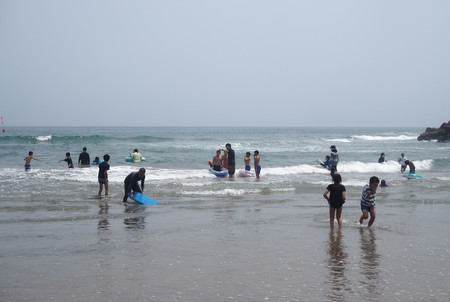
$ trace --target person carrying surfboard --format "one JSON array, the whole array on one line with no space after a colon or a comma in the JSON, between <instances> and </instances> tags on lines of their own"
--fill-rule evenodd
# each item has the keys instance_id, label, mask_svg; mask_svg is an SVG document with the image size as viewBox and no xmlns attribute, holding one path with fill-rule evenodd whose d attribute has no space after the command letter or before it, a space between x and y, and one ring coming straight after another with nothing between
<instances>
[{"instance_id":1,"label":"person carrying surfboard","mask_svg":"<svg viewBox=\"0 0 450 302\"><path fill-rule=\"evenodd\" d=\"M128 197L129 197L128 193L130 193L132 196L132 192L136 192L143 193L144 191L145 172L146 172L145 168L140 168L138 172L133 172L131 173L125 178L124 183L125 194L123 198L123 202L127 202ZM139 188L139 186L138 182L141 181L141 185Z\"/></svg>"}]
</instances>

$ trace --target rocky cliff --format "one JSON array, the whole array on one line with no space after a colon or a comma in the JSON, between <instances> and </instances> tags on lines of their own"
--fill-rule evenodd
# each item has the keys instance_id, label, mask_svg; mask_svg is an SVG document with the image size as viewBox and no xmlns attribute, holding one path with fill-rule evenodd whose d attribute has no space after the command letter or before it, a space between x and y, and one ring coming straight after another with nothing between
<instances>
[{"instance_id":1,"label":"rocky cliff","mask_svg":"<svg viewBox=\"0 0 450 302\"><path fill-rule=\"evenodd\" d=\"M450 121L446 123L444 123L438 128L432 128L428 127L422 134L417 137L418 141L427 140L436 140L440 142L450 142Z\"/></svg>"}]
</instances>

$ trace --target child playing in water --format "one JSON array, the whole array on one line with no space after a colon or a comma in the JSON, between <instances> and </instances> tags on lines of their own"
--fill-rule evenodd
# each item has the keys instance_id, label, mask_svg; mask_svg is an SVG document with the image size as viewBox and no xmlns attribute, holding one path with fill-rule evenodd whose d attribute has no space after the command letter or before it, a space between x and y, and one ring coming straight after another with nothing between
<instances>
[{"instance_id":1,"label":"child playing in water","mask_svg":"<svg viewBox=\"0 0 450 302\"><path fill-rule=\"evenodd\" d=\"M246 152L246 155L244 157L245 170L248 171L252 170L251 169L250 163L251 159L251 157L250 159L251 154L250 152Z\"/></svg>"},{"instance_id":2,"label":"child playing in water","mask_svg":"<svg viewBox=\"0 0 450 302\"><path fill-rule=\"evenodd\" d=\"M375 196L377 188L380 182L379 178L375 176L372 176L369 181L369 184L364 186L362 194L361 202L361 206L362 214L359 221L362 225L364 219L368 219L368 215L370 212L370 219L368 223L368 228L372 225L376 217L375 204Z\"/></svg>"},{"instance_id":3,"label":"child playing in water","mask_svg":"<svg viewBox=\"0 0 450 302\"><path fill-rule=\"evenodd\" d=\"M100 198L102 191L103 184L105 187L105 197L107 197L109 192L108 191L108 176L107 172L110 168L109 162L110 158L109 154L105 154L103 158L104 160L103 162L99 164L99 171L98 176L99 190L98 195Z\"/></svg>"},{"instance_id":4,"label":"child playing in water","mask_svg":"<svg viewBox=\"0 0 450 302\"><path fill-rule=\"evenodd\" d=\"M323 194L323 197L328 200L329 206L330 228L333 229L334 225L335 215L338 222L339 227L342 227L342 221L341 217L342 211L342 207L345 202L346 198L346 188L341 183L342 179L340 174L336 173L332 176L333 180L333 184L328 185L328 186ZM328 197L328 193L331 195Z\"/></svg>"},{"instance_id":5,"label":"child playing in water","mask_svg":"<svg viewBox=\"0 0 450 302\"><path fill-rule=\"evenodd\" d=\"M213 157L213 170L217 171L221 171L222 169L222 162L221 151L220 149L216 151L216 156Z\"/></svg>"},{"instance_id":6,"label":"child playing in water","mask_svg":"<svg viewBox=\"0 0 450 302\"><path fill-rule=\"evenodd\" d=\"M33 156L33 152L31 151L29 151L29 155L28 156L24 158L25 163L24 168L25 166L25 171L27 171L31 170L31 167L30 163L32 159L34 160L41 161L41 162L43 161L34 157Z\"/></svg>"},{"instance_id":7,"label":"child playing in water","mask_svg":"<svg viewBox=\"0 0 450 302\"><path fill-rule=\"evenodd\" d=\"M254 163L256 178L259 179L260 179L260 177L261 167L259 163L260 163L260 157L259 152L260 151L256 150L254 152Z\"/></svg>"},{"instance_id":8,"label":"child playing in water","mask_svg":"<svg viewBox=\"0 0 450 302\"><path fill-rule=\"evenodd\" d=\"M405 163L405 167L408 166L409 166L410 170L409 171L410 174L415 174L415 167L414 163L410 160L407 160L403 163Z\"/></svg>"},{"instance_id":9,"label":"child playing in water","mask_svg":"<svg viewBox=\"0 0 450 302\"><path fill-rule=\"evenodd\" d=\"M66 154L66 158L62 160L59 160L59 162L64 161L66 161L68 165L69 170L70 168L74 168L73 163L73 162L70 156L70 152L67 152Z\"/></svg>"}]
</instances>

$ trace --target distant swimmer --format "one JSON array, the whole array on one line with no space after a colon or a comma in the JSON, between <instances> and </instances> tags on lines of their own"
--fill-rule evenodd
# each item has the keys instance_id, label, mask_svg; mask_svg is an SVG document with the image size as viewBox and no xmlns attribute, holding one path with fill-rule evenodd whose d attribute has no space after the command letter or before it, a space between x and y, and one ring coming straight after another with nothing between
<instances>
[{"instance_id":1,"label":"distant swimmer","mask_svg":"<svg viewBox=\"0 0 450 302\"><path fill-rule=\"evenodd\" d=\"M70 156L70 152L67 152L66 154L66 158L61 160L59 160L59 162L63 161L67 162L68 168L74 168L73 163L73 162Z\"/></svg>"},{"instance_id":2,"label":"distant swimmer","mask_svg":"<svg viewBox=\"0 0 450 302\"><path fill-rule=\"evenodd\" d=\"M381 180L380 187L388 187L388 186L385 180Z\"/></svg>"},{"instance_id":3,"label":"distant swimmer","mask_svg":"<svg viewBox=\"0 0 450 302\"><path fill-rule=\"evenodd\" d=\"M125 194L123 198L123 202L127 202L128 196L129 198L128 193L132 194L132 192L137 192L142 193L144 192L145 172L146 172L145 168L140 168L138 172L133 172L128 175L125 179L124 182L124 186ZM141 186L140 188L138 182L141 181Z\"/></svg>"},{"instance_id":4,"label":"distant swimmer","mask_svg":"<svg viewBox=\"0 0 450 302\"><path fill-rule=\"evenodd\" d=\"M385 157L385 153L381 153L380 156L379 160L378 158L378 163L382 163L386 162Z\"/></svg>"},{"instance_id":5,"label":"distant swimmer","mask_svg":"<svg viewBox=\"0 0 450 302\"><path fill-rule=\"evenodd\" d=\"M401 166L401 173L403 173L405 171L406 167L405 161L407 161L407 158L406 158L404 153L401 153L401 157L397 160L398 162Z\"/></svg>"},{"instance_id":6,"label":"distant swimmer","mask_svg":"<svg viewBox=\"0 0 450 302\"><path fill-rule=\"evenodd\" d=\"M212 164L213 166L213 170L217 171L221 171L222 169L222 160L221 151L220 149L216 151L216 155L213 158Z\"/></svg>"},{"instance_id":7,"label":"distant swimmer","mask_svg":"<svg viewBox=\"0 0 450 302\"><path fill-rule=\"evenodd\" d=\"M132 162L135 163L141 162L142 158L142 156L139 152L138 149L134 149L132 154L130 156Z\"/></svg>"},{"instance_id":8,"label":"distant swimmer","mask_svg":"<svg viewBox=\"0 0 450 302\"><path fill-rule=\"evenodd\" d=\"M339 155L337 149L335 145L333 145L329 148L331 149L330 158L330 166L331 176L333 176L337 171L337 167L339 160Z\"/></svg>"},{"instance_id":9,"label":"distant swimmer","mask_svg":"<svg viewBox=\"0 0 450 302\"><path fill-rule=\"evenodd\" d=\"M86 147L83 147L83 153L82 151L79 155L78 164L80 167L89 167L90 165L90 157Z\"/></svg>"},{"instance_id":10,"label":"distant swimmer","mask_svg":"<svg viewBox=\"0 0 450 302\"><path fill-rule=\"evenodd\" d=\"M259 152L260 151L256 150L254 152L254 166L257 180L258 179L260 179L261 166L260 165L260 157Z\"/></svg>"},{"instance_id":11,"label":"distant swimmer","mask_svg":"<svg viewBox=\"0 0 450 302\"><path fill-rule=\"evenodd\" d=\"M34 157L33 156L33 152L31 151L29 151L29 155L24 158L25 163L24 168L25 166L25 171L27 171L31 170L31 163L30 165L31 160L35 160L40 161L42 162L43 161Z\"/></svg>"},{"instance_id":12,"label":"distant swimmer","mask_svg":"<svg viewBox=\"0 0 450 302\"><path fill-rule=\"evenodd\" d=\"M414 163L410 160L406 160L405 163L405 170L407 165L408 167L409 165L410 170L409 171L410 174L415 174L415 167Z\"/></svg>"}]
</instances>

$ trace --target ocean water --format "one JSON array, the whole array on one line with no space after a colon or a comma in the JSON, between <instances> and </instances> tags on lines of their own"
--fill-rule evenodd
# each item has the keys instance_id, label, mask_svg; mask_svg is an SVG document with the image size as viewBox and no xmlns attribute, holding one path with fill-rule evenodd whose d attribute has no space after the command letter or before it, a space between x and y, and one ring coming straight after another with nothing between
<instances>
[{"instance_id":1,"label":"ocean water","mask_svg":"<svg viewBox=\"0 0 450 302\"><path fill-rule=\"evenodd\" d=\"M450 281L450 244L448 239L450 202L450 144L417 141L417 136L425 129L413 128L174 128L10 127L0 137L0 271L0 301L121 301L125 299L142 301L449 301L450 295L447 285ZM331 179L328 172L315 162L327 155L332 144L337 146L340 156L338 170L347 189L347 200L343 210L344 228L329 230L328 205L321 195ZM261 179L251 178L219 179L208 172L208 161L227 143L231 143L236 155L237 170L244 168L244 152L261 151ZM107 198L98 199L97 167L68 169L65 162L57 163L70 151L75 163L83 147L87 147L92 159L107 153L111 156L109 176L111 195ZM146 167L146 193L161 202L157 207L122 203L124 177L141 167ZM377 189L377 218L372 228L361 227L357 222L361 213L359 204L362 188L373 174L387 181L389 187ZM401 176L397 159L403 151L415 164L417 173L424 177L420 180L409 180ZM135 147L148 161L137 164L126 163L125 159ZM31 161L31 172L24 172L24 159L29 151L44 162ZM381 152L386 153L387 162L381 165L377 162Z\"/></svg>"}]
</instances>

